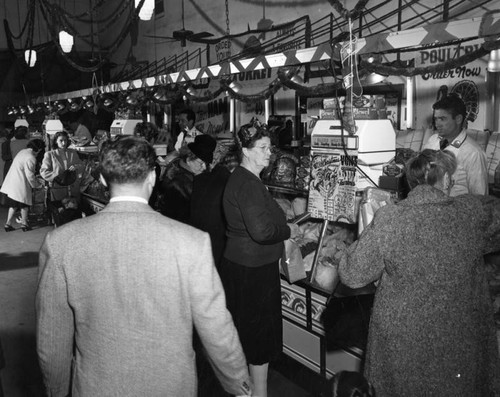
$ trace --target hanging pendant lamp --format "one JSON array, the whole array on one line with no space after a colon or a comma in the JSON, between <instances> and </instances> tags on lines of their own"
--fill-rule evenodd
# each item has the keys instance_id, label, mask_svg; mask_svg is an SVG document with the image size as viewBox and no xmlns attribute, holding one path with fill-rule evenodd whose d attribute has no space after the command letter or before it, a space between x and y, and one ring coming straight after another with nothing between
<instances>
[{"instance_id":1,"label":"hanging pendant lamp","mask_svg":"<svg viewBox=\"0 0 500 397\"><path fill-rule=\"evenodd\" d=\"M155 0L144 0L143 6L141 8L139 12L139 18L142 20L150 20L154 12L155 6ZM137 8L142 0L135 0L135 8Z\"/></svg>"},{"instance_id":2,"label":"hanging pendant lamp","mask_svg":"<svg viewBox=\"0 0 500 397\"><path fill-rule=\"evenodd\" d=\"M63 52L67 53L71 52L72 47L74 43L74 41L73 36L66 32L66 31L63 30L59 32L59 42Z\"/></svg>"},{"instance_id":3,"label":"hanging pendant lamp","mask_svg":"<svg viewBox=\"0 0 500 397\"><path fill-rule=\"evenodd\" d=\"M26 50L24 54L25 56L25 60L29 67L34 67L35 64L37 59L37 55L36 51L32 50Z\"/></svg>"},{"instance_id":4,"label":"hanging pendant lamp","mask_svg":"<svg viewBox=\"0 0 500 397\"><path fill-rule=\"evenodd\" d=\"M487 70L492 73L496 72L500 72L500 49L491 50L489 60L487 66Z\"/></svg>"}]
</instances>

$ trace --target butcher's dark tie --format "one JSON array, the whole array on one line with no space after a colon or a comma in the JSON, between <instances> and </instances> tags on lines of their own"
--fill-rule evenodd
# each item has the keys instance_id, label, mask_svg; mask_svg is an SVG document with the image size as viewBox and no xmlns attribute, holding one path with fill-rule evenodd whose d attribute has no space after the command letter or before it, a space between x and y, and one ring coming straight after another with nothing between
<instances>
[{"instance_id":1,"label":"butcher's dark tie","mask_svg":"<svg viewBox=\"0 0 500 397\"><path fill-rule=\"evenodd\" d=\"M446 139L442 139L440 142L440 150L444 150L449 144L448 140Z\"/></svg>"}]
</instances>

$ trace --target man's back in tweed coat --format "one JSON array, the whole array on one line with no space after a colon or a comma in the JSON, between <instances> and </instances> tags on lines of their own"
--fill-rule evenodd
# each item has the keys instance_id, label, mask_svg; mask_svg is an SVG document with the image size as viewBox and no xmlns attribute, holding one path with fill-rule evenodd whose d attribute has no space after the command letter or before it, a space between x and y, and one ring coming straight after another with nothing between
<instances>
[{"instance_id":1,"label":"man's back in tweed coat","mask_svg":"<svg viewBox=\"0 0 500 397\"><path fill-rule=\"evenodd\" d=\"M42 246L40 253L39 287L37 293L37 348L45 383L51 396L66 396L72 389L72 396L194 396L196 392L195 356L192 347L192 328L194 324L226 390L234 394L241 394L240 387L248 375L240 343L230 315L226 310L224 292L213 263L209 236L203 232L160 215L144 203L122 201L111 203L99 214L69 223L49 233Z\"/></svg>"}]
</instances>

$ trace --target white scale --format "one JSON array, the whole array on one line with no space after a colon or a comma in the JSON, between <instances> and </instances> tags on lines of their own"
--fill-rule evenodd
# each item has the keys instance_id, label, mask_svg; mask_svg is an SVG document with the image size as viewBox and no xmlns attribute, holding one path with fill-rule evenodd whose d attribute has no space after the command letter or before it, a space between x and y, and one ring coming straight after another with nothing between
<instances>
[{"instance_id":1,"label":"white scale","mask_svg":"<svg viewBox=\"0 0 500 397\"><path fill-rule=\"evenodd\" d=\"M135 126L140 123L144 121L140 119L117 119L112 122L110 129L110 136L123 135L133 135Z\"/></svg>"}]
</instances>

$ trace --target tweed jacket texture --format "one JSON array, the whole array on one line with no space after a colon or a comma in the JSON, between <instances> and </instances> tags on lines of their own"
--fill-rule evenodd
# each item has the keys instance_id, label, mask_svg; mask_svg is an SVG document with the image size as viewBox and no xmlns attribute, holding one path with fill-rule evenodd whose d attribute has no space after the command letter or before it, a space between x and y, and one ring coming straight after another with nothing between
<instances>
[{"instance_id":1,"label":"tweed jacket texture","mask_svg":"<svg viewBox=\"0 0 500 397\"><path fill-rule=\"evenodd\" d=\"M81 177L77 178L75 182L70 187L58 185L54 180L54 179L73 164L78 169L83 167L83 162L79 157L77 152L71 149L61 150L63 149L56 149L45 153L40 170L40 174L44 180L48 181L51 187L52 200L61 200L70 195L77 198L80 198L80 191Z\"/></svg>"},{"instance_id":2,"label":"tweed jacket texture","mask_svg":"<svg viewBox=\"0 0 500 397\"><path fill-rule=\"evenodd\" d=\"M67 396L71 387L72 397L119 396L195 396L197 388L195 361L192 340L194 325L225 389L232 394L243 394L240 386L248 375L246 364L237 333L226 307L224 292L213 262L209 237L206 233L162 216L145 204L133 202L111 202L98 214L71 222L48 233L41 248L39 263L39 283L36 295L37 333L37 348L44 381L50 396Z\"/></svg>"},{"instance_id":3,"label":"tweed jacket texture","mask_svg":"<svg viewBox=\"0 0 500 397\"><path fill-rule=\"evenodd\" d=\"M32 189L37 187L41 184L36 179L35 175L36 163L36 158L33 153L33 149L22 149L15 157L2 185L0 191L12 199L27 205L32 205Z\"/></svg>"},{"instance_id":4,"label":"tweed jacket texture","mask_svg":"<svg viewBox=\"0 0 500 397\"><path fill-rule=\"evenodd\" d=\"M421 396L448 396L453 397L496 396L499 376L498 350L493 318L493 312L483 262L483 254L500 249L500 201L491 197L467 195L453 198L432 187L421 185L411 191L407 199L397 204L383 207L376 213L373 221L349 249L339 268L341 281L354 289L379 279L371 319L366 356L365 375L373 384L378 395L386 397Z\"/></svg>"}]
</instances>

